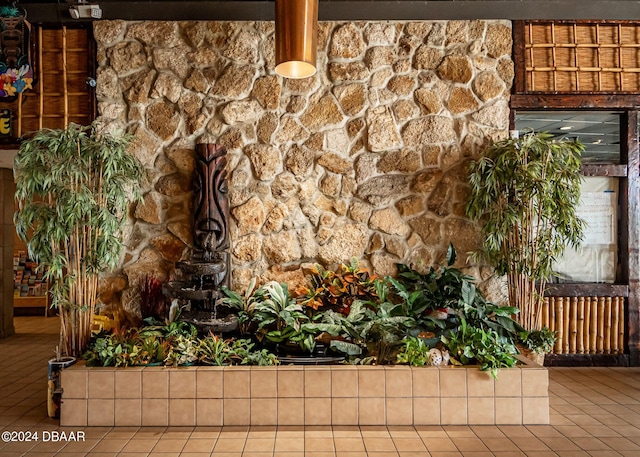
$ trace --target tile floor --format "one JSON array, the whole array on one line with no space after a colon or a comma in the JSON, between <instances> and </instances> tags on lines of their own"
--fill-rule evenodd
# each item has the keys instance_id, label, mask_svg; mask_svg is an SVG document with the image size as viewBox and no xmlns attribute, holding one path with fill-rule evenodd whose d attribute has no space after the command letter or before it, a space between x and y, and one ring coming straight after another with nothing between
<instances>
[{"instance_id":1,"label":"tile floor","mask_svg":"<svg viewBox=\"0 0 640 457\"><path fill-rule=\"evenodd\" d=\"M15 319L17 335L0 341L0 431L38 432L39 441L0 443L0 457L27 456L157 457L300 457L454 457L517 456L540 457L554 456L569 457L585 457L640 456L640 368L550 368L551 426L535 426L353 427L187 427L136 428L122 427L89 427L81 429L61 429L57 422L46 417L46 361L51 358L57 341L57 318L20 317ZM84 440L74 441L52 439L54 432L84 433Z\"/></svg>"}]
</instances>

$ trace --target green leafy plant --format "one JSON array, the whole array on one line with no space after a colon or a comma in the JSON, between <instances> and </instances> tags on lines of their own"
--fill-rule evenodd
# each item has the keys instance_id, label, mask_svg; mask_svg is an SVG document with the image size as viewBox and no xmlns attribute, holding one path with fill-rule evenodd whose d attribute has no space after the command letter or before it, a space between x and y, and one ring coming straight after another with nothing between
<instances>
[{"instance_id":1,"label":"green leafy plant","mask_svg":"<svg viewBox=\"0 0 640 457\"><path fill-rule=\"evenodd\" d=\"M490 371L493 377L497 378L499 369L513 367L517 361L515 355L518 351L512 343L503 341L495 331L490 329L483 329L467 325L466 319L462 318L458 329L449 331L448 335L442 337L442 341L449 350L451 357L463 365L479 364L482 371Z\"/></svg>"},{"instance_id":2,"label":"green leafy plant","mask_svg":"<svg viewBox=\"0 0 640 457\"><path fill-rule=\"evenodd\" d=\"M138 358L135 365L154 365L163 363L169 355L170 349L170 343L167 341L155 336L148 336L140 339L141 341Z\"/></svg>"},{"instance_id":3,"label":"green leafy plant","mask_svg":"<svg viewBox=\"0 0 640 457\"><path fill-rule=\"evenodd\" d=\"M375 357L378 364L392 363L401 343L408 329L415 325L415 320L405 315L402 304L389 301L389 286L385 280L375 279L376 296L380 299L382 303L357 301L353 301L347 316L329 309L323 315L322 324L326 324L322 329L333 335L337 335L342 338L330 341L330 347L351 356L360 356L365 348L370 355Z\"/></svg>"},{"instance_id":4,"label":"green leafy plant","mask_svg":"<svg viewBox=\"0 0 640 457\"><path fill-rule=\"evenodd\" d=\"M481 222L484 235L484 242L478 256L490 263L500 275L507 274L510 303L520 309L519 321L528 330L540 329L543 297L547 279L552 275L555 262L563 253L567 246L577 247L581 242L585 222L575 214L580 198L581 176L580 172L582 145L577 140L555 139L548 133L527 133L519 138L502 140L490 146L481 159L472 163L470 177L471 192L466 211L468 216Z\"/></svg>"},{"instance_id":5,"label":"green leafy plant","mask_svg":"<svg viewBox=\"0 0 640 457\"><path fill-rule=\"evenodd\" d=\"M171 342L170 352L165 360L165 365L176 366L192 365L198 361L199 357L199 342L197 338L183 335L177 335Z\"/></svg>"},{"instance_id":6,"label":"green leafy plant","mask_svg":"<svg viewBox=\"0 0 640 457\"><path fill-rule=\"evenodd\" d=\"M547 353L551 352L556 342L557 337L555 332L544 326L541 330L524 331L520 332L517 341L518 345L534 353L540 354L541 353Z\"/></svg>"},{"instance_id":7,"label":"green leafy plant","mask_svg":"<svg viewBox=\"0 0 640 457\"><path fill-rule=\"evenodd\" d=\"M136 329L127 329L129 330L120 331L109 334L103 333L96 336L92 344L88 347L83 356L87 362L87 366L111 366L120 367L140 364L141 353L143 341Z\"/></svg>"},{"instance_id":8,"label":"green leafy plant","mask_svg":"<svg viewBox=\"0 0 640 457\"><path fill-rule=\"evenodd\" d=\"M302 348L312 351L315 345L313 334L307 332L303 332L302 325L310 320L301 307L289 294L287 285L271 281L260 288L256 293L258 298L255 304L253 319L258 323L257 339L265 338L274 343L285 343L289 341L295 342Z\"/></svg>"},{"instance_id":9,"label":"green leafy plant","mask_svg":"<svg viewBox=\"0 0 640 457\"><path fill-rule=\"evenodd\" d=\"M404 339L403 342L404 346L397 356L397 363L402 364L407 364L413 366L425 366L429 359L429 352L431 348L427 345L423 339L411 336Z\"/></svg>"},{"instance_id":10,"label":"green leafy plant","mask_svg":"<svg viewBox=\"0 0 640 457\"><path fill-rule=\"evenodd\" d=\"M18 235L27 243L29 254L44 271L44 278L49 282L52 306L59 308L61 324L61 345L67 355L80 356L91 337L91 323L97 301L98 275L103 271L113 269L119 262L122 243L121 228L126 217L128 203L139 196L138 185L142 176L142 166L127 150L130 136L117 136L98 132L95 127L71 124L65 129L54 130L44 129L22 143L14 162L18 208L14 218Z\"/></svg>"},{"instance_id":11,"label":"green leafy plant","mask_svg":"<svg viewBox=\"0 0 640 457\"><path fill-rule=\"evenodd\" d=\"M233 341L231 348L232 350L232 359L234 364L245 365L270 366L277 365L280 363L276 355L264 348L260 349L254 349L255 343L248 339L238 339Z\"/></svg>"},{"instance_id":12,"label":"green leafy plant","mask_svg":"<svg viewBox=\"0 0 640 457\"><path fill-rule=\"evenodd\" d=\"M525 330L511 317L519 312L518 308L507 306L501 307L487 301L476 287L473 277L463 274L459 269L452 267L456 257L455 248L450 244L447 255L447 265L437 269L432 267L427 274L422 274L404 265L399 265L398 279L388 278L393 287L393 292L403 300L407 315L416 320L417 326L412 333L416 335L425 330L441 333L447 329L457 328L460 324L460 318L466 319L467 323L475 327L494 330L505 340L513 341L517 337L519 332Z\"/></svg>"},{"instance_id":13,"label":"green leafy plant","mask_svg":"<svg viewBox=\"0 0 640 457\"><path fill-rule=\"evenodd\" d=\"M220 366L230 364L230 360L233 355L231 344L231 340L226 340L219 336L212 334L208 336L198 340L198 360L205 365L211 365Z\"/></svg>"},{"instance_id":14,"label":"green leafy plant","mask_svg":"<svg viewBox=\"0 0 640 457\"><path fill-rule=\"evenodd\" d=\"M218 303L231 309L237 312L239 328L241 334L248 334L253 313L255 308L256 301L260 299L261 293L256 294L256 279L252 278L243 296L225 286L222 286L221 290L225 297L221 298Z\"/></svg>"}]
</instances>

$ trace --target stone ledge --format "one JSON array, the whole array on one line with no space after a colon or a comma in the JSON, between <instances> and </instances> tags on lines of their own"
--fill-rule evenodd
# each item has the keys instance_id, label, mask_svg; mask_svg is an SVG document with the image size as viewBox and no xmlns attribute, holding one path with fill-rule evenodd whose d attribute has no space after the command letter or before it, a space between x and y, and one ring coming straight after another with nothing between
<instances>
[{"instance_id":1,"label":"stone ledge","mask_svg":"<svg viewBox=\"0 0 640 457\"><path fill-rule=\"evenodd\" d=\"M217 367L178 367L89 368L81 364L62 371L63 401L60 426L212 426L235 425L526 425L549 424L548 370L538 365L526 364L510 369L501 369L497 380L473 367L341 366Z\"/></svg>"}]
</instances>

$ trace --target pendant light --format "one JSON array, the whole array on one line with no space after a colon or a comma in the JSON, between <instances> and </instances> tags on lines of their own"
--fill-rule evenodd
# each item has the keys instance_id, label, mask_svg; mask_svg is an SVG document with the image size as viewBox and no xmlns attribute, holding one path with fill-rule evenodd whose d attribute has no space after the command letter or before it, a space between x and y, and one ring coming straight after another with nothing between
<instances>
[{"instance_id":1,"label":"pendant light","mask_svg":"<svg viewBox=\"0 0 640 457\"><path fill-rule=\"evenodd\" d=\"M276 13L275 18L275 29L276 73L286 78L305 78L316 74L318 0L275 0Z\"/></svg>"}]
</instances>

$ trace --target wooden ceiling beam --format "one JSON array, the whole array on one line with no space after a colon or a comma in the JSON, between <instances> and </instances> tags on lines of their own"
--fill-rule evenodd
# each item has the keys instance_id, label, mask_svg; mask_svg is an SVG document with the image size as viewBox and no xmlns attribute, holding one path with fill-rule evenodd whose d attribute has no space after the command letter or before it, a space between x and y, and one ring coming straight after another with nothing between
<instances>
[{"instance_id":1,"label":"wooden ceiling beam","mask_svg":"<svg viewBox=\"0 0 640 457\"><path fill-rule=\"evenodd\" d=\"M547 19L551 20L578 19L640 20L640 2L624 0L496 0L419 1L411 0L320 0L319 20L437 20L460 19L505 19L514 20ZM145 20L274 20L275 11L273 1L236 0L192 1L148 1L94 0L103 10L103 19ZM29 20L34 23L45 23L88 22L88 20L75 20L70 17L67 3L38 2L20 4L27 10Z\"/></svg>"}]
</instances>

